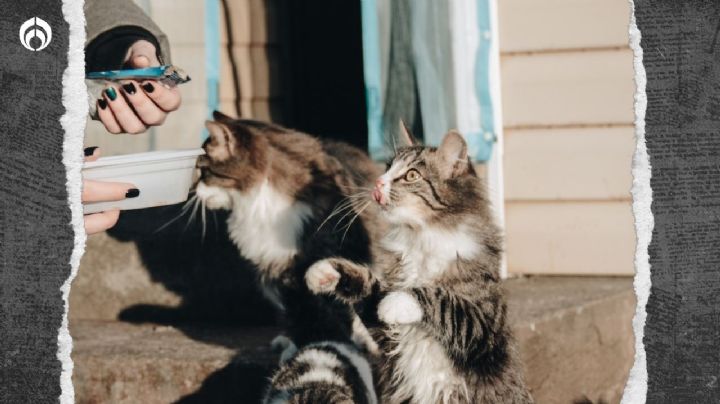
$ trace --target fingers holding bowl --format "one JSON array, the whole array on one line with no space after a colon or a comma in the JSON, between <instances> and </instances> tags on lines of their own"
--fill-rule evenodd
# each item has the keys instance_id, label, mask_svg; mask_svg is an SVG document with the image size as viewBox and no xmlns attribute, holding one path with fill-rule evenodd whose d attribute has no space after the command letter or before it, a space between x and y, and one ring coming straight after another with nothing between
<instances>
[{"instance_id":1,"label":"fingers holding bowl","mask_svg":"<svg viewBox=\"0 0 720 404\"><path fill-rule=\"evenodd\" d=\"M106 182L90 180L83 180L82 197L82 202L91 202L116 201L139 196L139 191L133 184L113 182ZM114 226L118 220L119 216L119 209L112 209L103 212L90 214L84 216L84 226L87 234L92 234L104 231ZM85 162L91 162L97 160L100 156L100 149L97 147L88 147L84 149Z\"/></svg>"},{"instance_id":2,"label":"fingers holding bowl","mask_svg":"<svg viewBox=\"0 0 720 404\"><path fill-rule=\"evenodd\" d=\"M140 191L133 185L128 183L106 182L90 180L83 180L82 201L85 202L119 201L128 198L133 198L139 196Z\"/></svg>"},{"instance_id":3,"label":"fingers holding bowl","mask_svg":"<svg viewBox=\"0 0 720 404\"><path fill-rule=\"evenodd\" d=\"M91 162L97 160L100 156L101 153L99 147L95 146L91 146L84 149L84 161L87 162Z\"/></svg>"},{"instance_id":4,"label":"fingers holding bowl","mask_svg":"<svg viewBox=\"0 0 720 404\"><path fill-rule=\"evenodd\" d=\"M120 210L114 209L103 212L86 215L84 217L84 227L87 234L95 234L106 230L114 226L118 222Z\"/></svg>"}]
</instances>

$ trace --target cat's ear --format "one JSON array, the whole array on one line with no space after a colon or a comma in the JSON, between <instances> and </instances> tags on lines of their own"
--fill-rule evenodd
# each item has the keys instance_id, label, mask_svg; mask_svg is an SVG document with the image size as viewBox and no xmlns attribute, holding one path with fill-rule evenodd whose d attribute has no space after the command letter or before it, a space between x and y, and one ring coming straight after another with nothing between
<instances>
[{"instance_id":1,"label":"cat's ear","mask_svg":"<svg viewBox=\"0 0 720 404\"><path fill-rule=\"evenodd\" d=\"M440 160L440 168L442 176L449 178L464 174L468 172L470 168L470 163L468 157L467 145L462 135L455 130L451 130L446 134L437 150Z\"/></svg>"},{"instance_id":2,"label":"cat's ear","mask_svg":"<svg viewBox=\"0 0 720 404\"><path fill-rule=\"evenodd\" d=\"M206 121L205 125L209 132L210 140L207 151L211 158L217 161L222 161L231 157L235 148L235 140L229 127L223 123L215 121Z\"/></svg>"},{"instance_id":3,"label":"cat's ear","mask_svg":"<svg viewBox=\"0 0 720 404\"><path fill-rule=\"evenodd\" d=\"M413 136L411 132L403 120L401 119L399 122L398 137L397 135L398 143L398 147L407 147L419 144L418 143L417 139Z\"/></svg>"},{"instance_id":4,"label":"cat's ear","mask_svg":"<svg viewBox=\"0 0 720 404\"><path fill-rule=\"evenodd\" d=\"M235 120L234 118L219 111L215 110L214 112L213 110L213 119L216 121L228 123L233 121Z\"/></svg>"}]
</instances>

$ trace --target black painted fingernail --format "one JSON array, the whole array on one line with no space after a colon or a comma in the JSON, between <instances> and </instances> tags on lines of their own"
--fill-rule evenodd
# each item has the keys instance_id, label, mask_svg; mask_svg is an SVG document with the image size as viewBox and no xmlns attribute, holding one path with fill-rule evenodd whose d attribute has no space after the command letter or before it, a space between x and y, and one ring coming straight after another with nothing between
<instances>
[{"instance_id":1,"label":"black painted fingernail","mask_svg":"<svg viewBox=\"0 0 720 404\"><path fill-rule=\"evenodd\" d=\"M126 198L133 198L138 197L140 193L139 189L135 188L132 188L128 190L125 195Z\"/></svg>"},{"instance_id":2,"label":"black painted fingernail","mask_svg":"<svg viewBox=\"0 0 720 404\"><path fill-rule=\"evenodd\" d=\"M95 153L93 152L99 147L95 146L91 146L93 147L88 147L84 149L84 154L87 158L87 156L91 156Z\"/></svg>"},{"instance_id":3,"label":"black painted fingernail","mask_svg":"<svg viewBox=\"0 0 720 404\"><path fill-rule=\"evenodd\" d=\"M135 85L131 82L131 83L124 84L122 87L125 92L131 95L136 93L136 89Z\"/></svg>"},{"instance_id":4,"label":"black painted fingernail","mask_svg":"<svg viewBox=\"0 0 720 404\"><path fill-rule=\"evenodd\" d=\"M108 87L105 91L106 94L108 98L112 101L114 101L117 97L117 93L114 87Z\"/></svg>"},{"instance_id":5,"label":"black painted fingernail","mask_svg":"<svg viewBox=\"0 0 720 404\"><path fill-rule=\"evenodd\" d=\"M155 88L154 87L151 82L147 82L143 84L142 83L142 87L146 92L151 93L153 92Z\"/></svg>"},{"instance_id":6,"label":"black painted fingernail","mask_svg":"<svg viewBox=\"0 0 720 404\"><path fill-rule=\"evenodd\" d=\"M100 108L101 109L105 110L107 106L107 102L104 99L100 98L102 99L98 99L98 105Z\"/></svg>"}]
</instances>

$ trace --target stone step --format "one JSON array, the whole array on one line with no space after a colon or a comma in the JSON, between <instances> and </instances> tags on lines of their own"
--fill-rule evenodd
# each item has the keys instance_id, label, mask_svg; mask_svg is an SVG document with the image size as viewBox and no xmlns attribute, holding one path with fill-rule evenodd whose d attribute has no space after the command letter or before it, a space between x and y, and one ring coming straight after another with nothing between
<instances>
[{"instance_id":1,"label":"stone step","mask_svg":"<svg viewBox=\"0 0 720 404\"><path fill-rule=\"evenodd\" d=\"M78 403L211 403L218 402L257 403L277 359L269 348L269 342L279 331L272 327L234 327L196 324L171 326L135 325L117 321L76 319L71 322L71 333L74 339L73 357L75 364L73 379ZM631 278L531 277L508 280L510 319L524 364L526 379L538 403L568 403L585 395L596 402L601 398L610 403L619 401L633 358L633 338L631 322L635 307Z\"/></svg>"}]
</instances>

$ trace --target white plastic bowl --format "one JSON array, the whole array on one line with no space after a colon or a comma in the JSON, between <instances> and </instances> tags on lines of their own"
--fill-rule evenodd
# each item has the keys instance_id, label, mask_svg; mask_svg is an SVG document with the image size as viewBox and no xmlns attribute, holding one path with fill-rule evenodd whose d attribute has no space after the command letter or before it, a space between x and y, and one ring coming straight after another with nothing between
<instances>
[{"instance_id":1,"label":"white plastic bowl","mask_svg":"<svg viewBox=\"0 0 720 404\"><path fill-rule=\"evenodd\" d=\"M186 200L192 183L193 173L198 155L204 154L203 149L188 149L184 150L168 150L107 157L102 157L95 161L85 163L82 172L84 179L114 182L125 182L133 184L140 190L140 196L119 201L86 203L84 207L84 214L94 213L112 209L128 210L162 206L179 203Z\"/></svg>"}]
</instances>

